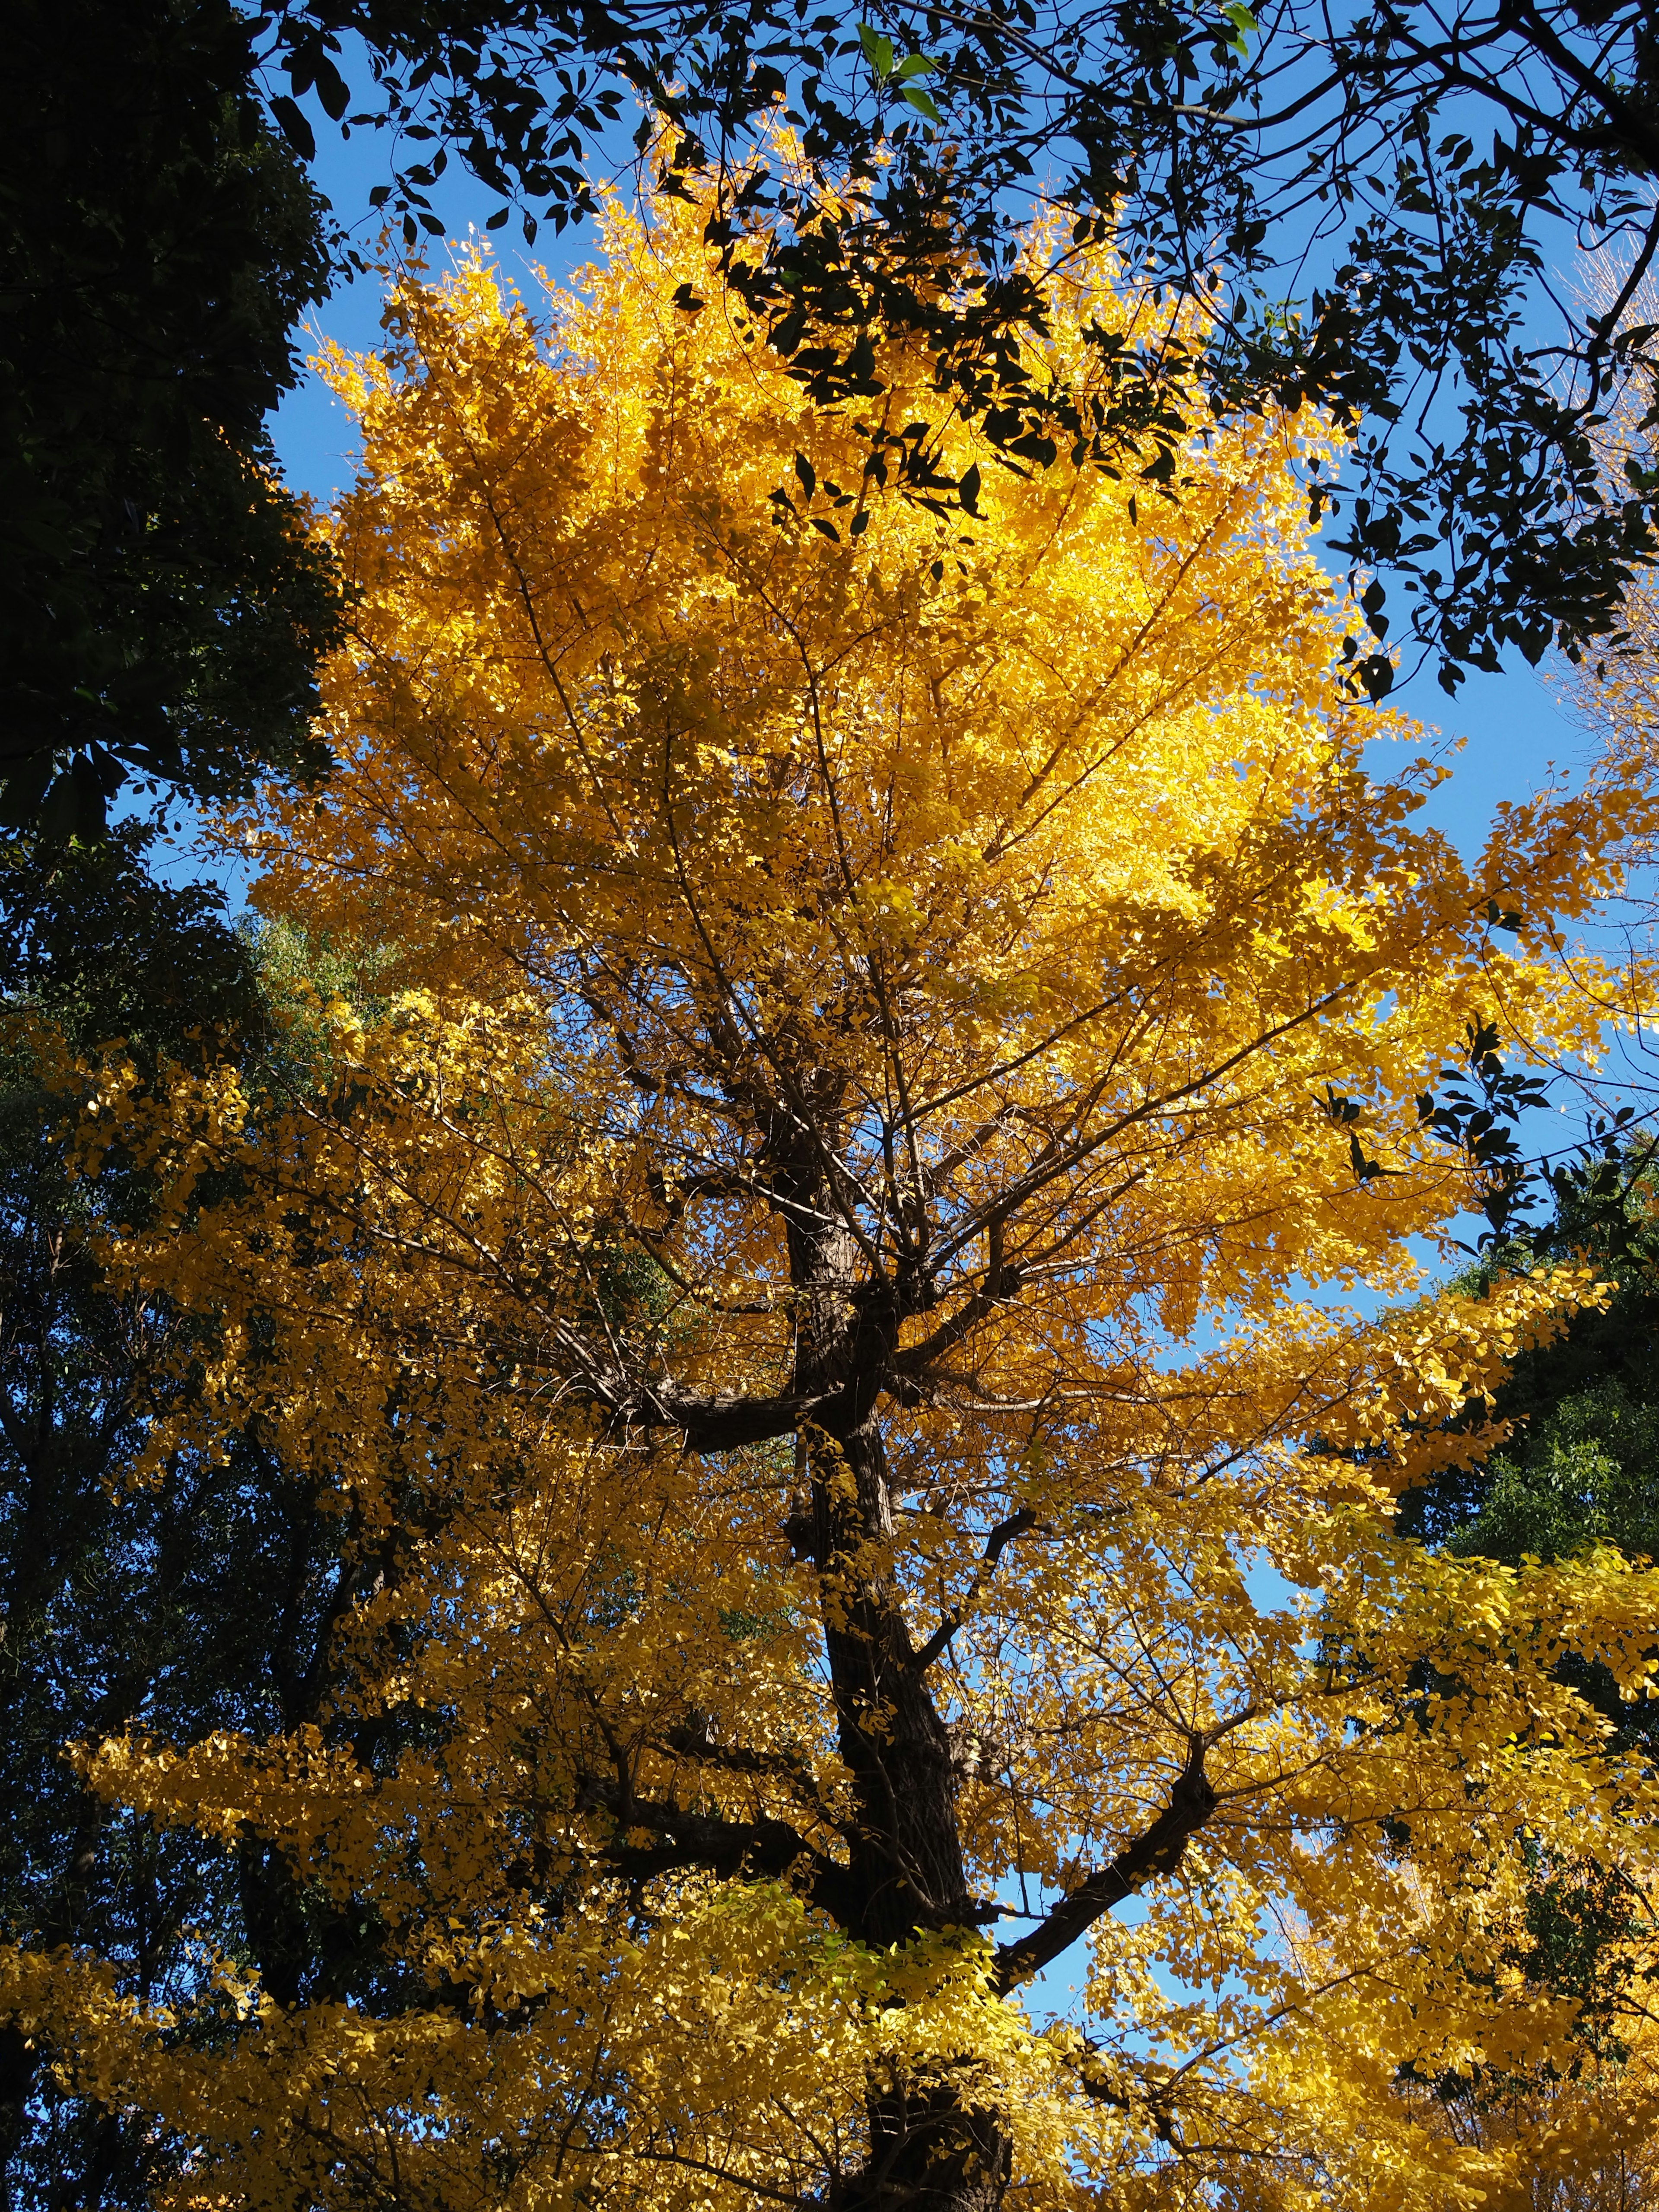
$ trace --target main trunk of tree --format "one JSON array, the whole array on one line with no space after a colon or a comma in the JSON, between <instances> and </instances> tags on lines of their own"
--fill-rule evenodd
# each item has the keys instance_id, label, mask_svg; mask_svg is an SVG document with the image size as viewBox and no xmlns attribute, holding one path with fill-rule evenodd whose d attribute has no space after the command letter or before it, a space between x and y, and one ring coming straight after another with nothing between
<instances>
[{"instance_id":1,"label":"main trunk of tree","mask_svg":"<svg viewBox=\"0 0 1659 2212\"><path fill-rule=\"evenodd\" d=\"M798 1386L839 1385L838 1410L808 1436L813 1557L822 1579L823 1632L842 1756L854 1780L859 1820L849 1856L858 1939L884 1950L940 1928L971 1926L983 1913L968 1889L957 1814L957 1789L949 1735L915 1659L899 1592L886 1565L885 1546L893 1531L893 1503L878 1401L899 1334L897 1305L863 1269L853 1233L827 1219L829 1194L819 1182L811 1188L811 1229L790 1228L792 1267L801 1318L798 1339ZM832 2191L833 2212L995 2212L1008 2181L1009 2143L995 2114L973 2107L949 2085L872 2081L866 2103L872 2138L867 2162Z\"/></svg>"}]
</instances>

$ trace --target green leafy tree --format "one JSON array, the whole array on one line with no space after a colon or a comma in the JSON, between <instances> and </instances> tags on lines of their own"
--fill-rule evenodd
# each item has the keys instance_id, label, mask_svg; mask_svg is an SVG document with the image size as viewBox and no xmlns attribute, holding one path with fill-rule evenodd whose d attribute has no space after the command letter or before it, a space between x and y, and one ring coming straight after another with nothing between
<instances>
[{"instance_id":1,"label":"green leafy tree","mask_svg":"<svg viewBox=\"0 0 1659 2212\"><path fill-rule=\"evenodd\" d=\"M1559 1338L1521 1352L1494 1402L1495 1414L1511 1425L1508 1442L1485 1462L1413 1493L1401 1508L1406 1529L1459 1553L1516 1564L1525 1555L1554 1559L1601 1541L1637 1556L1659 1559L1659 1221L1654 1218L1655 1179L1646 1147L1636 1147L1592 1161L1557 1178L1553 1216L1524 1241L1502 1247L1468 1278L1468 1287L1481 1288L1507 1266L1584 1255L1613 1287L1604 1305L1576 1313Z\"/></svg>"},{"instance_id":2,"label":"green leafy tree","mask_svg":"<svg viewBox=\"0 0 1659 2212\"><path fill-rule=\"evenodd\" d=\"M319 201L289 152L264 126L252 93L250 27L228 0L20 0L9 12L0 173L0 823L65 835L94 828L124 779L206 798L244 787L261 769L313 775L325 759L311 731L317 658L338 635L339 594L325 551L306 534L303 508L279 483L265 417L296 374L293 326L329 279Z\"/></svg>"}]
</instances>

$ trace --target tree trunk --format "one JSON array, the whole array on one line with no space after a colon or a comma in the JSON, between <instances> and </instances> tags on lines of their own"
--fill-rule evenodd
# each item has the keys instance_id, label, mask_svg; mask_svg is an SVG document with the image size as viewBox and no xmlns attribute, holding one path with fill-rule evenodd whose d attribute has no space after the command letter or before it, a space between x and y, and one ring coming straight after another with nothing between
<instances>
[{"instance_id":1,"label":"tree trunk","mask_svg":"<svg viewBox=\"0 0 1659 2212\"><path fill-rule=\"evenodd\" d=\"M809 1440L813 1558L822 1578L824 1637L842 1758L854 1780L859 1827L850 1840L851 1891L857 1902L854 1936L881 1950L945 1928L969 1928L982 1917L966 1885L950 1738L915 1658L897 1588L865 1547L890 1539L895 1522L878 1401L897 1342L898 1316L879 1285L859 1282L858 1253L851 1236L834 1230L791 1238L802 1312L798 1382L840 1383L842 1411ZM871 2141L867 2162L834 2187L829 2203L842 2212L997 2212L1009 2179L1009 2140L996 2114L972 2107L946 2083L905 2083L872 2084L867 2100Z\"/></svg>"},{"instance_id":2,"label":"tree trunk","mask_svg":"<svg viewBox=\"0 0 1659 2212\"><path fill-rule=\"evenodd\" d=\"M12 2212L13 2206L21 2204L15 2163L26 2131L28 2103L39 2062L38 2052L20 2028L9 2026L0 2028L0 2212Z\"/></svg>"}]
</instances>

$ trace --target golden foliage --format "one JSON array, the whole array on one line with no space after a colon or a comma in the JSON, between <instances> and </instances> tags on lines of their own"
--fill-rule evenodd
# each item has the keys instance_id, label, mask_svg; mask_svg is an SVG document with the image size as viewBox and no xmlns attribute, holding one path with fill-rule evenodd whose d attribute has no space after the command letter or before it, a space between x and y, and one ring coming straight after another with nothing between
<instances>
[{"instance_id":1,"label":"golden foliage","mask_svg":"<svg viewBox=\"0 0 1659 2212\"><path fill-rule=\"evenodd\" d=\"M1535 1056L1595 1048L1612 982L1557 955L1654 811L1620 781L1503 811L1478 866L1412 823L1430 769L1375 782L1360 756L1383 723L1345 681L1345 609L1310 551L1301 467L1329 442L1309 416L1222 427L1188 448L1176 496L1060 463L1021 477L949 430L931 460L978 514L901 495L896 455L930 404L926 361L890 358L881 419L817 416L709 277L696 209L610 222L610 258L537 330L482 262L396 290L386 358L334 366L362 422L364 469L334 528L361 599L329 695L341 774L322 805L276 795L225 833L258 860L264 913L319 941L373 949L371 1000L290 992L279 1069L147 1085L116 1055L98 1076L83 1150L143 1163L158 1196L112 1262L212 1321L201 1391L156 1430L137 1480L247 1426L330 1498L356 1565L314 1705L275 1740L114 1741L77 1753L106 1796L238 1845L261 1838L373 1954L356 1992L277 2003L253 1966L215 1963L191 2023L149 2019L77 1963L55 1997L64 2074L143 2103L199 2146L180 2206L688 2207L1474 2206L1514 2178L1512 2145L1464 2140L1401 2081L1575 2062L1575 2008L1518 1965L1520 1836L1544 1854L1638 1847L1655 1797L1557 1665L1591 1647L1633 1698L1651 1673L1659 1589L1610 1552L1515 1571L1433 1555L1391 1533L1399 1489L1491 1443L1477 1414L1505 1358L1597 1287L1568 1271L1367 1318L1338 1301L1406 1294L1471 1191L1414 1102L1480 1019ZM1033 351L1075 380L1148 307L1104 256L1073 263ZM1029 1978L1062 1954L1085 1984L1050 2021Z\"/></svg>"}]
</instances>

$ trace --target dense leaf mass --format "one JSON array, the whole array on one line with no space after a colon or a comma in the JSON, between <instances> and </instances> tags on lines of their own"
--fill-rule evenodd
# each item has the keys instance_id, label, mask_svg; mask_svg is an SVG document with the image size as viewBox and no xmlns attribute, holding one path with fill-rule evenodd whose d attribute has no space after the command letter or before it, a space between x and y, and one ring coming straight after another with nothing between
<instances>
[{"instance_id":1,"label":"dense leaf mass","mask_svg":"<svg viewBox=\"0 0 1659 2212\"><path fill-rule=\"evenodd\" d=\"M1653 801L1618 778L1505 812L1476 865L1412 823L1427 769L1372 783L1339 598L1312 555L1298 464L1331 434L1310 413L1250 417L1175 448L1179 501L1148 506L1084 459L1018 474L959 425L940 458L978 513L924 507L869 459L912 421L934 362L890 337L877 364L892 405L862 425L816 411L720 272L707 204L610 221L610 260L538 331L480 263L393 295L388 357L336 368L363 422L365 470L335 526L357 611L327 693L341 773L326 811L280 795L228 823L287 954L265 1056L222 1066L58 1059L84 1169L142 1182L101 1249L110 1278L197 1332L176 1395L158 1389L127 1480L158 1495L249 1437L333 1525L340 1564L281 1716L140 1714L72 1753L75 1771L138 1831L221 1844L239 1870L234 1916L178 1962L168 2002L136 1990L121 1956L21 1941L0 1955L12 2018L79 2109L143 2112L186 2161L169 2198L263 2205L860 2207L1437 2205L1514 2179L1510 2151L1462 2141L1422 2082L1574 2064L1579 1998L1529 1969L1528 1837L1547 1853L1644 1850L1656 1785L1565 1662L1592 1650L1621 1704L1643 1700L1659 1618L1651 1579L1610 1550L1509 1567L1405 1540L1394 1496L1498 1442L1462 1416L1595 1285L1579 1265L1525 1273L1370 1322L1306 1285L1400 1290L1470 1195L1469 1170L1418 1109L1423 1081L1500 1006L1523 1052L1585 1045L1644 982L1557 958L1561 935L1653 826ZM1098 250L1076 262L1042 350L1044 372L1087 382L1093 329L1170 315ZM1079 1982L1072 2016L1044 2027L1031 1978L1063 1960Z\"/></svg>"},{"instance_id":2,"label":"dense leaf mass","mask_svg":"<svg viewBox=\"0 0 1659 2212\"><path fill-rule=\"evenodd\" d=\"M247 27L226 0L23 0L8 10L4 121L0 157L0 814L13 827L92 830L126 777L210 798L243 787L264 769L315 774L325 759L312 734L318 657L337 635L338 597L325 551L307 536L301 509L278 482L264 417L295 376L292 325L327 281L318 202L286 148L264 130L252 94Z\"/></svg>"},{"instance_id":3,"label":"dense leaf mass","mask_svg":"<svg viewBox=\"0 0 1659 2212\"><path fill-rule=\"evenodd\" d=\"M1000 453L1027 463L1079 446L1157 487L1194 410L1254 411L1308 398L1365 431L1349 463L1340 545L1352 561L1397 577L1411 635L1438 659L1443 678L1617 631L1622 589L1653 550L1653 330L1633 302L1659 242L1650 183L1659 163L1659 48L1646 0L1468 0L1449 9L1382 0L1346 19L1305 0L1253 7L1200 0L811 9L806 0L628 0L605 9L525 0L278 0L260 19L283 125L303 149L315 142L297 100L312 94L327 117L389 123L399 136L395 173L374 196L401 213L408 242L442 227L430 195L453 152L535 224L592 211L592 165L608 166L635 115L674 189L719 178L710 233L806 387L818 400L870 398L881 331L907 329L928 346L936 370L928 420L963 409ZM1055 385L1020 340L1048 311L1009 219L1036 191L1066 211L1056 260L1113 232L1178 298L1203 301L1221 319L1198 354L1104 327L1091 335L1098 377ZM1632 380L1647 419L1633 474L1600 477L1594 435L1610 398ZM1611 272L1594 307L1561 298L1553 272L1572 234ZM781 164L763 151L780 118L797 134L799 161ZM1392 624L1378 584L1368 605L1379 640ZM742 248L758 225L771 246L757 263ZM1365 656L1380 690L1389 662Z\"/></svg>"},{"instance_id":4,"label":"dense leaf mass","mask_svg":"<svg viewBox=\"0 0 1659 2212\"><path fill-rule=\"evenodd\" d=\"M1515 1563L1523 1555L1558 1558L1598 1541L1611 1541L1634 1555L1659 1556L1659 1301L1650 1162L1646 1144L1628 1140L1618 1151L1561 1173L1553 1215L1526 1238L1499 1248L1467 1282L1480 1289L1508 1268L1539 1259L1586 1258L1607 1281L1604 1299L1572 1316L1559 1338L1518 1356L1492 1407L1510 1433L1502 1449L1402 1500L1401 1523L1429 1540Z\"/></svg>"}]
</instances>

